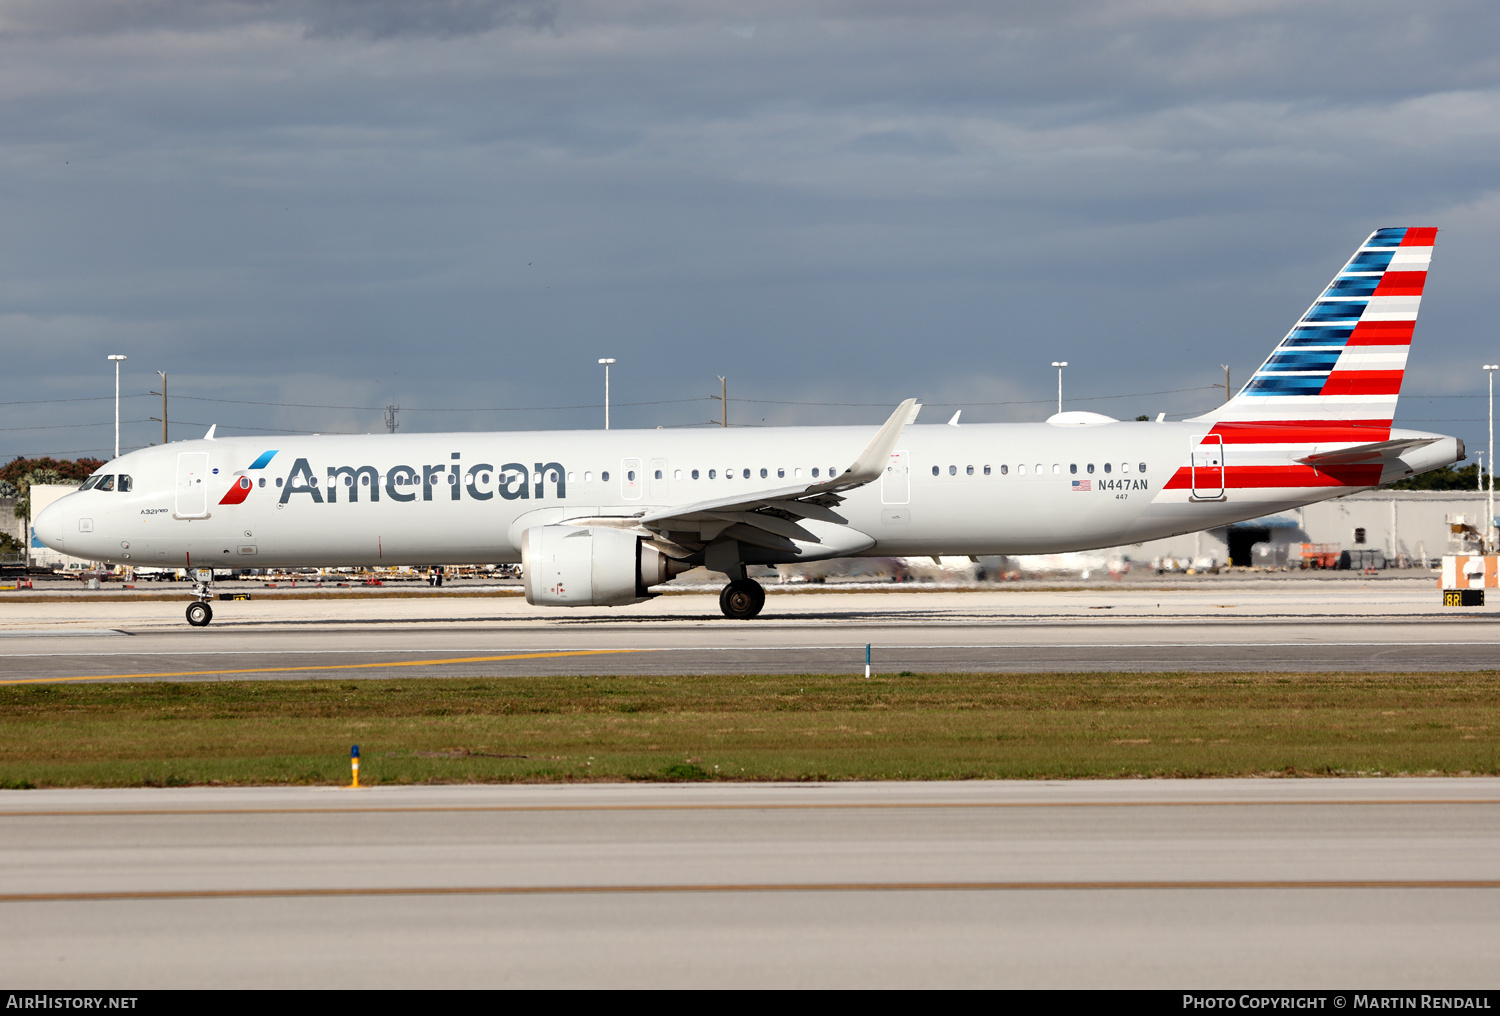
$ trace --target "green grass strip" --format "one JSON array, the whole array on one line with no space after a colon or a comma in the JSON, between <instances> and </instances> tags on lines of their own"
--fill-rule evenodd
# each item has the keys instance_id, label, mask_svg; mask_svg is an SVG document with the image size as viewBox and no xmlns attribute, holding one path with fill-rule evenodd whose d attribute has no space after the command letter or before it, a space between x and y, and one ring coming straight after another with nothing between
<instances>
[{"instance_id":1,"label":"green grass strip","mask_svg":"<svg viewBox=\"0 0 1500 1016\"><path fill-rule=\"evenodd\" d=\"M126 683L0 687L0 785L7 787L138 786L213 784L330 784L348 782L348 746L362 746L361 783L538 782L633 780L795 780L1158 777L1294 775L1498 774L1500 768L1500 671L1443 674L1213 674L1179 673L1005 674L802 675L538 677Z\"/></svg>"}]
</instances>

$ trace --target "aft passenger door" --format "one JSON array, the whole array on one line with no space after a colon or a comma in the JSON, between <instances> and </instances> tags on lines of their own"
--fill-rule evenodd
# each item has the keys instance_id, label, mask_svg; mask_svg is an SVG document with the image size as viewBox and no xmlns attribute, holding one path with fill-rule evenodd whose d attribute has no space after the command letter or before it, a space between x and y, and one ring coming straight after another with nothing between
<instances>
[{"instance_id":1,"label":"aft passenger door","mask_svg":"<svg viewBox=\"0 0 1500 1016\"><path fill-rule=\"evenodd\" d=\"M1192 497L1200 499L1219 500L1225 497L1225 469L1223 439L1222 435L1209 434L1194 436L1191 463L1191 475Z\"/></svg>"},{"instance_id":2,"label":"aft passenger door","mask_svg":"<svg viewBox=\"0 0 1500 1016\"><path fill-rule=\"evenodd\" d=\"M178 453L176 479L174 517L181 519L207 518L208 514L208 453Z\"/></svg>"}]
</instances>

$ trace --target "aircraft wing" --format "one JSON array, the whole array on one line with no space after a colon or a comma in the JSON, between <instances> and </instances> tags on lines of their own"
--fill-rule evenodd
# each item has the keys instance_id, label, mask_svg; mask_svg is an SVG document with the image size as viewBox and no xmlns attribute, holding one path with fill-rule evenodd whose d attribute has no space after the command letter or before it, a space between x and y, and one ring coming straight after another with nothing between
<instances>
[{"instance_id":1,"label":"aircraft wing","mask_svg":"<svg viewBox=\"0 0 1500 1016\"><path fill-rule=\"evenodd\" d=\"M921 407L914 398L902 402L851 465L837 476L821 482L759 490L650 511L634 520L636 524L668 537L673 543L704 544L725 535L753 544L783 550L791 541L822 542L814 532L801 524L803 520L846 525L848 520L832 510L844 501L840 494L881 478L906 425L915 419Z\"/></svg>"},{"instance_id":2,"label":"aircraft wing","mask_svg":"<svg viewBox=\"0 0 1500 1016\"><path fill-rule=\"evenodd\" d=\"M1349 464L1394 456L1409 449L1433 443L1438 437L1429 436L1418 438L1405 438L1348 446L1327 452L1318 452L1296 459L1300 463L1317 466Z\"/></svg>"}]
</instances>

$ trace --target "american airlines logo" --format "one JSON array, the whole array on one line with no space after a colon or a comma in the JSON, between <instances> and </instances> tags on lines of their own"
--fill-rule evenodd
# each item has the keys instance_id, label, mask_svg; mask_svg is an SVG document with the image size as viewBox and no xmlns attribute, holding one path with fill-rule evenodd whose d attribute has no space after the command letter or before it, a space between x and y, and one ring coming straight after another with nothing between
<instances>
[{"instance_id":1,"label":"american airlines logo","mask_svg":"<svg viewBox=\"0 0 1500 1016\"><path fill-rule=\"evenodd\" d=\"M566 470L559 462L505 463L498 467L486 462L466 465L458 461L461 453L453 452L448 463L415 465L397 464L383 471L374 465L328 465L322 479L306 458L296 458L286 476L278 480L278 504L285 505L300 494L319 504L339 502L341 488L345 502L379 502L383 497L398 502L441 500L446 487L448 500L458 501L466 497L484 502L497 496L505 500L544 499L550 490L559 500L566 497ZM242 504L257 485L250 472L262 470L278 452L272 450L259 457L245 472L236 476L219 504Z\"/></svg>"}]
</instances>

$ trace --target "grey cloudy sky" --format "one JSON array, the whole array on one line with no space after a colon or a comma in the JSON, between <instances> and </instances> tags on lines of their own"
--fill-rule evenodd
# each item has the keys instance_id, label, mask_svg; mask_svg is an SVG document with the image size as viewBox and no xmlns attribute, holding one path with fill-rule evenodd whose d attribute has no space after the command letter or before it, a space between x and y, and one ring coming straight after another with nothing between
<instances>
[{"instance_id":1,"label":"grey cloudy sky","mask_svg":"<svg viewBox=\"0 0 1500 1016\"><path fill-rule=\"evenodd\" d=\"M380 411L247 404L403 405L402 430L597 427L598 409L512 410L600 402L600 356L615 356L616 426L684 425L717 418L717 374L729 375L735 423L878 421L903 396L965 409L965 419L1041 419L1056 385L1049 361L1065 357L1073 406L1124 416L1209 409L1226 362L1242 382L1362 238L1379 225L1438 225L1442 231L1399 414L1414 426L1482 438L1483 391L1479 364L1500 356L1489 294L1500 215L1500 6L1483 2L1208 0L1002 3L473 0L0 0L0 402L97 397L113 392L107 353L126 352L124 419L153 416L155 370L170 371L178 438L216 421L225 433L382 429ZM0 456L105 452L111 442L108 401L0 406ZM157 424L129 422L126 448L158 439Z\"/></svg>"}]
</instances>

